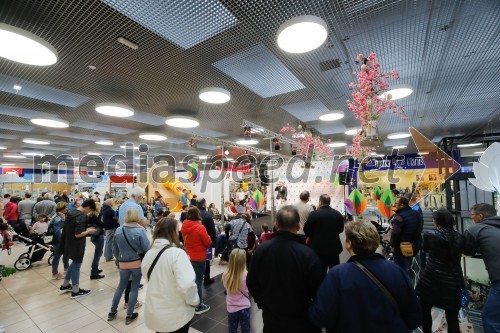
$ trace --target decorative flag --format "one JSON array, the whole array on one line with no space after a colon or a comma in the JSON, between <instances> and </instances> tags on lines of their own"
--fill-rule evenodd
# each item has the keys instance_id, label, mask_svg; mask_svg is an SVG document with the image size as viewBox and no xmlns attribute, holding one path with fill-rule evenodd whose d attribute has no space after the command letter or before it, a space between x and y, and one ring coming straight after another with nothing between
<instances>
[{"instance_id":1,"label":"decorative flag","mask_svg":"<svg viewBox=\"0 0 500 333\"><path fill-rule=\"evenodd\" d=\"M258 210L260 210L264 205L264 197L260 191L259 189L255 190L251 198L250 199L250 203L253 209Z\"/></svg>"},{"instance_id":2,"label":"decorative flag","mask_svg":"<svg viewBox=\"0 0 500 333\"><path fill-rule=\"evenodd\" d=\"M380 198L377 202L377 207L380 214L381 215L386 218L390 218L394 213L394 207L392 206L393 200L392 192L388 189L384 191Z\"/></svg>"},{"instance_id":3,"label":"decorative flag","mask_svg":"<svg viewBox=\"0 0 500 333\"><path fill-rule=\"evenodd\" d=\"M348 199L346 201L346 206L350 214L353 215L359 216L365 213L367 209L367 200L363 195L358 189L354 189L350 194Z\"/></svg>"},{"instance_id":4,"label":"decorative flag","mask_svg":"<svg viewBox=\"0 0 500 333\"><path fill-rule=\"evenodd\" d=\"M188 170L188 179L194 184L199 178L199 170L198 165L194 160L189 166L187 172Z\"/></svg>"}]
</instances>

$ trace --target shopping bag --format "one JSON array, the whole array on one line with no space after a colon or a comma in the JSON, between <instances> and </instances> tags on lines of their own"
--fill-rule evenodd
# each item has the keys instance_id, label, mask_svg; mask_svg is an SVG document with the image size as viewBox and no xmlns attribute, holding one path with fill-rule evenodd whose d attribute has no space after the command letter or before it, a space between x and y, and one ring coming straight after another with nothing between
<instances>
[{"instance_id":1,"label":"shopping bag","mask_svg":"<svg viewBox=\"0 0 500 333\"><path fill-rule=\"evenodd\" d=\"M469 321L463 309L461 309L459 313L459 323L460 333L474 333L474 329L472 324Z\"/></svg>"},{"instance_id":2,"label":"shopping bag","mask_svg":"<svg viewBox=\"0 0 500 333\"><path fill-rule=\"evenodd\" d=\"M444 310L433 308L431 312L432 320L432 332L439 333L447 333L447 324Z\"/></svg>"}]
</instances>

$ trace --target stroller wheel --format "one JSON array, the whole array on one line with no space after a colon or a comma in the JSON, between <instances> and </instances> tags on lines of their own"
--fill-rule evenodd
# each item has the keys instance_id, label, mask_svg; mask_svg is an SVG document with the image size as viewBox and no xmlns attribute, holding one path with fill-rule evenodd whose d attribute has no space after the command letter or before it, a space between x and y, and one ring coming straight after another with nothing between
<instances>
[{"instance_id":1,"label":"stroller wheel","mask_svg":"<svg viewBox=\"0 0 500 333\"><path fill-rule=\"evenodd\" d=\"M53 260L54 256L53 252L49 257L48 260L48 264L51 265L52 265Z\"/></svg>"},{"instance_id":2,"label":"stroller wheel","mask_svg":"<svg viewBox=\"0 0 500 333\"><path fill-rule=\"evenodd\" d=\"M29 258L29 253L28 252L27 253L23 253L19 256L19 260L21 258Z\"/></svg>"},{"instance_id":3,"label":"stroller wheel","mask_svg":"<svg viewBox=\"0 0 500 333\"><path fill-rule=\"evenodd\" d=\"M28 269L31 265L31 260L28 258L20 258L15 262L14 266L16 269L20 271Z\"/></svg>"}]
</instances>

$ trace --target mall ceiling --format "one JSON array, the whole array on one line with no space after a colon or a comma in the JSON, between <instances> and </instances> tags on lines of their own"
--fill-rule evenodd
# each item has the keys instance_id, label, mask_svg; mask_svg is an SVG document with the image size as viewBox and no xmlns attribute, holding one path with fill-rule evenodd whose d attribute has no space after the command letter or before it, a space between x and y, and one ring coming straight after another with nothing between
<instances>
[{"instance_id":1,"label":"mall ceiling","mask_svg":"<svg viewBox=\"0 0 500 333\"><path fill-rule=\"evenodd\" d=\"M457 1L453 0L428 1L376 0L303 1L149 0L94 0L70 1L48 0L3 0L0 6L0 22L24 29L43 38L58 50L59 59L55 65L43 67L26 65L0 58L0 143L8 148L7 152L37 151L80 155L95 150L107 155L121 152L119 146L125 142L139 143L140 132L161 132L168 136L167 142L150 144L150 153L192 153L187 144L192 132L231 141L243 138L242 120L246 119L277 132L285 125L304 123L326 139L350 141L351 137L344 135L345 128L360 126L345 105L350 93L348 86L360 66L354 62L357 54L376 52L385 71L397 70L401 74L397 84L412 84L415 93L398 101L407 108L408 121L389 113L382 117L380 133L384 140L389 133L405 131L411 125L430 138L457 135L473 135L496 132L500 129L500 39L499 34L500 2L496 0ZM302 54L286 53L277 46L276 33L281 24L291 18L306 14L318 16L327 22L329 33L327 41L318 49ZM135 115L129 118L108 117L95 112L95 104L101 102L122 103L135 108ZM208 104L199 100L198 91L211 85L231 91L231 101L225 104ZM178 113L199 118L201 126L193 130L177 130L164 124L165 118ZM30 118L45 113L69 121L69 129L52 129L32 125ZM346 118L335 122L321 122L317 119L325 110L345 110ZM50 148L21 143L25 137L48 138L51 142ZM213 153L216 146L198 141L197 154ZM140 46L136 51L116 41L120 36ZM94 145L98 139L112 140L115 144L110 147ZM269 148L269 143L261 138L260 148ZM15 90L13 85L20 85L23 89ZM10 160L0 157L0 163Z\"/></svg>"}]
</instances>

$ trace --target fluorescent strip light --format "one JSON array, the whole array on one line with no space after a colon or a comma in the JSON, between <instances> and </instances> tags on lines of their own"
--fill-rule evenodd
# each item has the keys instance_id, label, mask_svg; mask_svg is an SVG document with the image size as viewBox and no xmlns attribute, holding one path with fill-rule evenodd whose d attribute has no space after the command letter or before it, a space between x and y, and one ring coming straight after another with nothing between
<instances>
[{"instance_id":1,"label":"fluorescent strip light","mask_svg":"<svg viewBox=\"0 0 500 333\"><path fill-rule=\"evenodd\" d=\"M459 148L474 147L482 145L482 143L469 143L467 144L458 144L457 147Z\"/></svg>"},{"instance_id":2,"label":"fluorescent strip light","mask_svg":"<svg viewBox=\"0 0 500 333\"><path fill-rule=\"evenodd\" d=\"M259 141L258 140L254 140L250 139L251 140L247 140L243 139L245 140L240 140L236 141L237 144L244 145L254 145L259 143Z\"/></svg>"}]
</instances>

